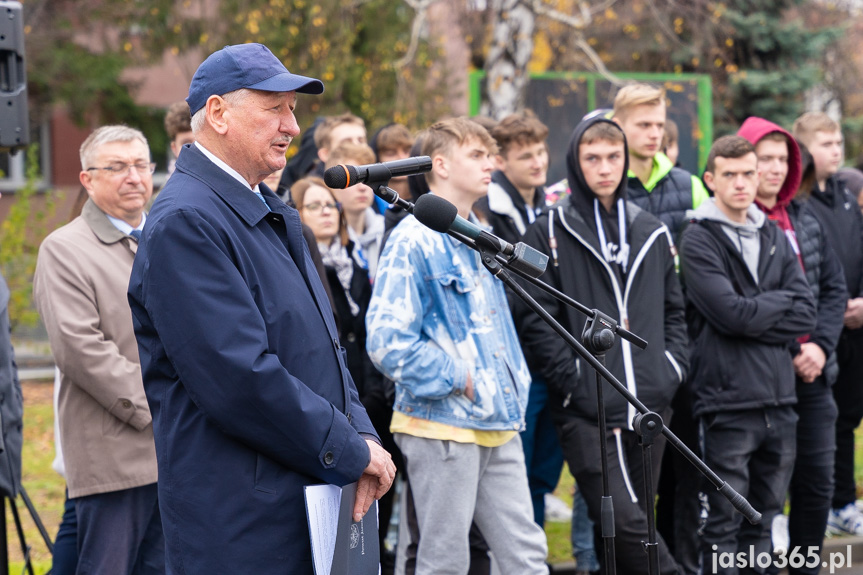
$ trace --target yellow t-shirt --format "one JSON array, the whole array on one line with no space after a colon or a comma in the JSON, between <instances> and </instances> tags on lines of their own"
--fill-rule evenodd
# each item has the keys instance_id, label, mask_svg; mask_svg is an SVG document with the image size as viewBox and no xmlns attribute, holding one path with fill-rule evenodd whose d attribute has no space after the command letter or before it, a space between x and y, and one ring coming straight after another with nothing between
<instances>
[{"instance_id":1,"label":"yellow t-shirt","mask_svg":"<svg viewBox=\"0 0 863 575\"><path fill-rule=\"evenodd\" d=\"M390 431L394 433L401 433L422 438L475 444L484 447L497 447L505 444L515 436L518 431L499 431L479 430L462 428L442 423L414 417L395 411L392 418Z\"/></svg>"}]
</instances>

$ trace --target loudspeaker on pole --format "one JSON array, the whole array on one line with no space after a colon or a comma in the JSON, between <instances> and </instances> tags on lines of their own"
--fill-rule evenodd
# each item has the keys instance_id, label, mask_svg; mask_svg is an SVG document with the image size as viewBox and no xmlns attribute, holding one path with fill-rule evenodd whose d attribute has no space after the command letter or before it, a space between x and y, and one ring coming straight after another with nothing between
<instances>
[{"instance_id":1,"label":"loudspeaker on pole","mask_svg":"<svg viewBox=\"0 0 863 575\"><path fill-rule=\"evenodd\" d=\"M0 151L15 151L28 145L30 136L27 92L25 50L22 4L16 1L0 0Z\"/></svg>"}]
</instances>

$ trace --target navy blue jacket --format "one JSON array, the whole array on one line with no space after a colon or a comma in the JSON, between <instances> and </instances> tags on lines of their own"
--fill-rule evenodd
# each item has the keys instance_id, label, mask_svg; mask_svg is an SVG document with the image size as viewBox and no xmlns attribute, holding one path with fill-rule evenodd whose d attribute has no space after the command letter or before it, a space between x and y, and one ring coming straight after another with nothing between
<instances>
[{"instance_id":1,"label":"navy blue jacket","mask_svg":"<svg viewBox=\"0 0 863 575\"><path fill-rule=\"evenodd\" d=\"M193 145L183 149L174 172L149 214L132 272L129 294L147 398L152 412L159 472L159 494L169 574L205 573L312 574L303 485L327 482L342 485L358 480L370 460L363 433L377 438L349 375L328 300L310 258L296 210L283 204L268 188L261 187L272 213L251 191L215 165Z\"/></svg>"}]
</instances>

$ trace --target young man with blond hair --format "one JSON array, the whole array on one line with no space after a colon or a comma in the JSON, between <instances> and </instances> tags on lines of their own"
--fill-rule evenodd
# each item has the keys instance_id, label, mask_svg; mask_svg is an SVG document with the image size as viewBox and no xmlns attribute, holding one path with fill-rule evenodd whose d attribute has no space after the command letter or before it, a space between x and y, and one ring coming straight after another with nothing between
<instances>
[{"instance_id":1,"label":"young man with blond hair","mask_svg":"<svg viewBox=\"0 0 863 575\"><path fill-rule=\"evenodd\" d=\"M677 244L688 210L697 208L709 196L700 180L688 172L676 166L662 150L666 133L667 114L665 92L660 88L646 83L636 83L623 87L617 94L614 101L613 119L621 126L626 135L629 148L629 163L627 193L630 201L657 216L668 228ZM667 452L659 489L658 528L667 539L684 571L690 574L697 569L697 547L692 538L698 519L698 510L695 501L699 479L697 471L674 450ZM691 414L688 386L682 385L673 401L674 416L670 427L690 448L697 451L697 425Z\"/></svg>"},{"instance_id":2,"label":"young man with blond hair","mask_svg":"<svg viewBox=\"0 0 863 575\"><path fill-rule=\"evenodd\" d=\"M843 154L843 139L839 124L822 112L811 112L798 117L793 126L794 136L809 149L815 168L815 183L812 190L800 190L809 196L808 205L822 223L829 242L841 261L847 288L847 300L843 322L844 326L836 351L839 364L839 372L832 390L839 412L836 428L836 449L832 509L828 518L828 530L834 533L850 533L863 536L863 514L855 507L856 489L854 474L855 446L854 431L863 419L863 387L859 384L863 376L863 278L863 220L855 197L835 176L841 166Z\"/></svg>"},{"instance_id":3,"label":"young man with blond hair","mask_svg":"<svg viewBox=\"0 0 863 575\"><path fill-rule=\"evenodd\" d=\"M530 378L511 317L504 288L481 264L477 253L449 236L427 228L410 215L394 229L382 255L367 318L367 348L374 364L397 385L391 429L406 460L419 531L415 574L465 573L469 560L468 532L474 520L492 551L503 574L547 574L545 534L534 520L519 433L522 428ZM455 118L432 125L424 134L422 154L432 157L432 170L427 176L432 193L454 204L462 217L477 222L470 209L488 191L496 145L485 129L466 118ZM409 542L399 540L401 554Z\"/></svg>"},{"instance_id":4,"label":"young man with blond hair","mask_svg":"<svg viewBox=\"0 0 863 575\"><path fill-rule=\"evenodd\" d=\"M640 207L656 215L669 229L677 240L687 210L697 208L708 196L700 180L695 176L680 168L676 168L662 150L666 119L666 100L664 90L645 83L637 83L623 87L617 94L614 101L613 118L623 129L629 146L628 199Z\"/></svg>"}]
</instances>

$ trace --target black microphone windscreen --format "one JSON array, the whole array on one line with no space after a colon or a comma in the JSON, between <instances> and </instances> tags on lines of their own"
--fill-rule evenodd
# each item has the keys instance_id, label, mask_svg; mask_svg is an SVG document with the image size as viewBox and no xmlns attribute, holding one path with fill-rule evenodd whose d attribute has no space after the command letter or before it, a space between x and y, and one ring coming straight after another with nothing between
<instances>
[{"instance_id":1,"label":"black microphone windscreen","mask_svg":"<svg viewBox=\"0 0 863 575\"><path fill-rule=\"evenodd\" d=\"M418 198L414 205L413 215L423 224L436 232L446 233L457 216L458 211L455 205L440 197L432 194L424 194Z\"/></svg>"},{"instance_id":2,"label":"black microphone windscreen","mask_svg":"<svg viewBox=\"0 0 863 575\"><path fill-rule=\"evenodd\" d=\"M357 178L356 167L349 165L335 165L326 170L324 176L324 180L327 186L334 189L345 189L356 183Z\"/></svg>"}]
</instances>

